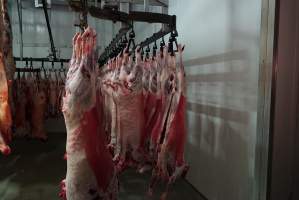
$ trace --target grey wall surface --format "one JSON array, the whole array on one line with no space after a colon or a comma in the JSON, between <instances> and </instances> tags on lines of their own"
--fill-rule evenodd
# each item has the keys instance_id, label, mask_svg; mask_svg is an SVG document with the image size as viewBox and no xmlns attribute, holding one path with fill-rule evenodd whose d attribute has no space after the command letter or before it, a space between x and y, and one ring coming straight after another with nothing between
<instances>
[{"instance_id":1,"label":"grey wall surface","mask_svg":"<svg viewBox=\"0 0 299 200\"><path fill-rule=\"evenodd\" d=\"M241 200L252 199L254 184L255 148L257 120L257 102L259 62L259 55L261 16L261 0L170 0L169 13L177 15L177 26L179 34L179 42L186 45L184 60L187 75L188 101L187 107L188 133L188 142L186 150L186 158L191 167L187 178L198 190L210 200Z\"/></svg>"}]
</instances>

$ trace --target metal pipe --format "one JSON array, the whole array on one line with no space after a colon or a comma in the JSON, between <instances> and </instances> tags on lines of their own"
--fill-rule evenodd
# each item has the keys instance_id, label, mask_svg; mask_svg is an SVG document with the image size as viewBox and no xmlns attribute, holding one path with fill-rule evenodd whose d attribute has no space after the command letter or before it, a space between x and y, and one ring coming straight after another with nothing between
<instances>
[{"instance_id":1,"label":"metal pipe","mask_svg":"<svg viewBox=\"0 0 299 200\"><path fill-rule=\"evenodd\" d=\"M48 32L49 34L49 38L51 46L52 55L55 60L56 58L56 52L54 44L54 42L53 38L50 24L49 19L47 8L47 5L46 0L42 0L43 8L44 12L47 25Z\"/></svg>"},{"instance_id":2,"label":"metal pipe","mask_svg":"<svg viewBox=\"0 0 299 200\"><path fill-rule=\"evenodd\" d=\"M41 62L62 62L66 63L69 62L70 59L57 59L57 58L53 60L52 60L49 58L37 58L23 57L23 59L22 57L23 61L27 61L28 63L28 61ZM17 61L21 61L21 58L19 57L14 57L14 60Z\"/></svg>"},{"instance_id":3,"label":"metal pipe","mask_svg":"<svg viewBox=\"0 0 299 200\"><path fill-rule=\"evenodd\" d=\"M18 11L19 23L20 39L20 58L22 62L23 56L23 35L22 20L22 5L21 0L17 0L17 7Z\"/></svg>"}]
</instances>

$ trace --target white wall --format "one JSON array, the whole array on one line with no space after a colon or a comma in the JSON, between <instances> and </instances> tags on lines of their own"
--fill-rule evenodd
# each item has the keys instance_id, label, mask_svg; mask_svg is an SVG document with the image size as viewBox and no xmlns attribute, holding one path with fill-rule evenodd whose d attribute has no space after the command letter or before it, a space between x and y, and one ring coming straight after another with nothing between
<instances>
[{"instance_id":1,"label":"white wall","mask_svg":"<svg viewBox=\"0 0 299 200\"><path fill-rule=\"evenodd\" d=\"M261 0L170 0L169 13L177 15L177 26L179 34L179 42L185 44L186 48L184 56L188 82L188 102L187 106L188 134L188 143L186 149L186 159L192 167L187 178L196 188L210 200L243 200L250 199L253 192L256 131L258 78L259 64L259 49L261 10Z\"/></svg>"}]
</instances>

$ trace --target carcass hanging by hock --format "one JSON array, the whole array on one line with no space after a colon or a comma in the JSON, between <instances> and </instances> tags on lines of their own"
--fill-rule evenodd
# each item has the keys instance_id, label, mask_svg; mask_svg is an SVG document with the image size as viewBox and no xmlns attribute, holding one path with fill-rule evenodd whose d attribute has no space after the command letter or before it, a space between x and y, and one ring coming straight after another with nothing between
<instances>
[{"instance_id":1,"label":"carcass hanging by hock","mask_svg":"<svg viewBox=\"0 0 299 200\"><path fill-rule=\"evenodd\" d=\"M118 187L118 182L115 169L110 152L108 150L105 136L104 127L97 108L102 106L102 95L97 92L97 74L96 53L95 49L96 41L96 35L93 29L87 28L83 34L76 34L73 40L73 55L71 60L66 82L65 91L65 95L63 99L63 112L67 129L67 142L66 146L67 162L67 173L66 178L62 185L62 191L59 196L69 200L95 199L97 198L105 200L112 200L116 199Z\"/></svg>"}]
</instances>

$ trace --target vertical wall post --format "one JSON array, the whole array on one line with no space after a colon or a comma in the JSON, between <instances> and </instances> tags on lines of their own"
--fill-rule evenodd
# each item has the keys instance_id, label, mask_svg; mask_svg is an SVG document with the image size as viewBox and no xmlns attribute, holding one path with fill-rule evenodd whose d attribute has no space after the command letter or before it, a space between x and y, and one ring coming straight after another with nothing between
<instances>
[{"instance_id":1,"label":"vertical wall post","mask_svg":"<svg viewBox=\"0 0 299 200\"><path fill-rule=\"evenodd\" d=\"M126 2L121 2L120 5L120 11L122 12L129 13L130 11L130 3ZM128 26L127 24L122 22L121 25L121 27L119 28L124 28Z\"/></svg>"},{"instance_id":2,"label":"vertical wall post","mask_svg":"<svg viewBox=\"0 0 299 200\"><path fill-rule=\"evenodd\" d=\"M275 16L276 4L275 0L262 0L261 26L260 41L260 51L259 78L257 118L257 131L255 155L255 169L253 194L251 198L253 200L267 200L267 190L268 164L268 160L270 132L270 123L271 99L272 77L273 72L272 70L274 55L273 57L274 47L275 25Z\"/></svg>"},{"instance_id":3,"label":"vertical wall post","mask_svg":"<svg viewBox=\"0 0 299 200\"><path fill-rule=\"evenodd\" d=\"M149 12L149 0L144 0L144 12Z\"/></svg>"}]
</instances>

